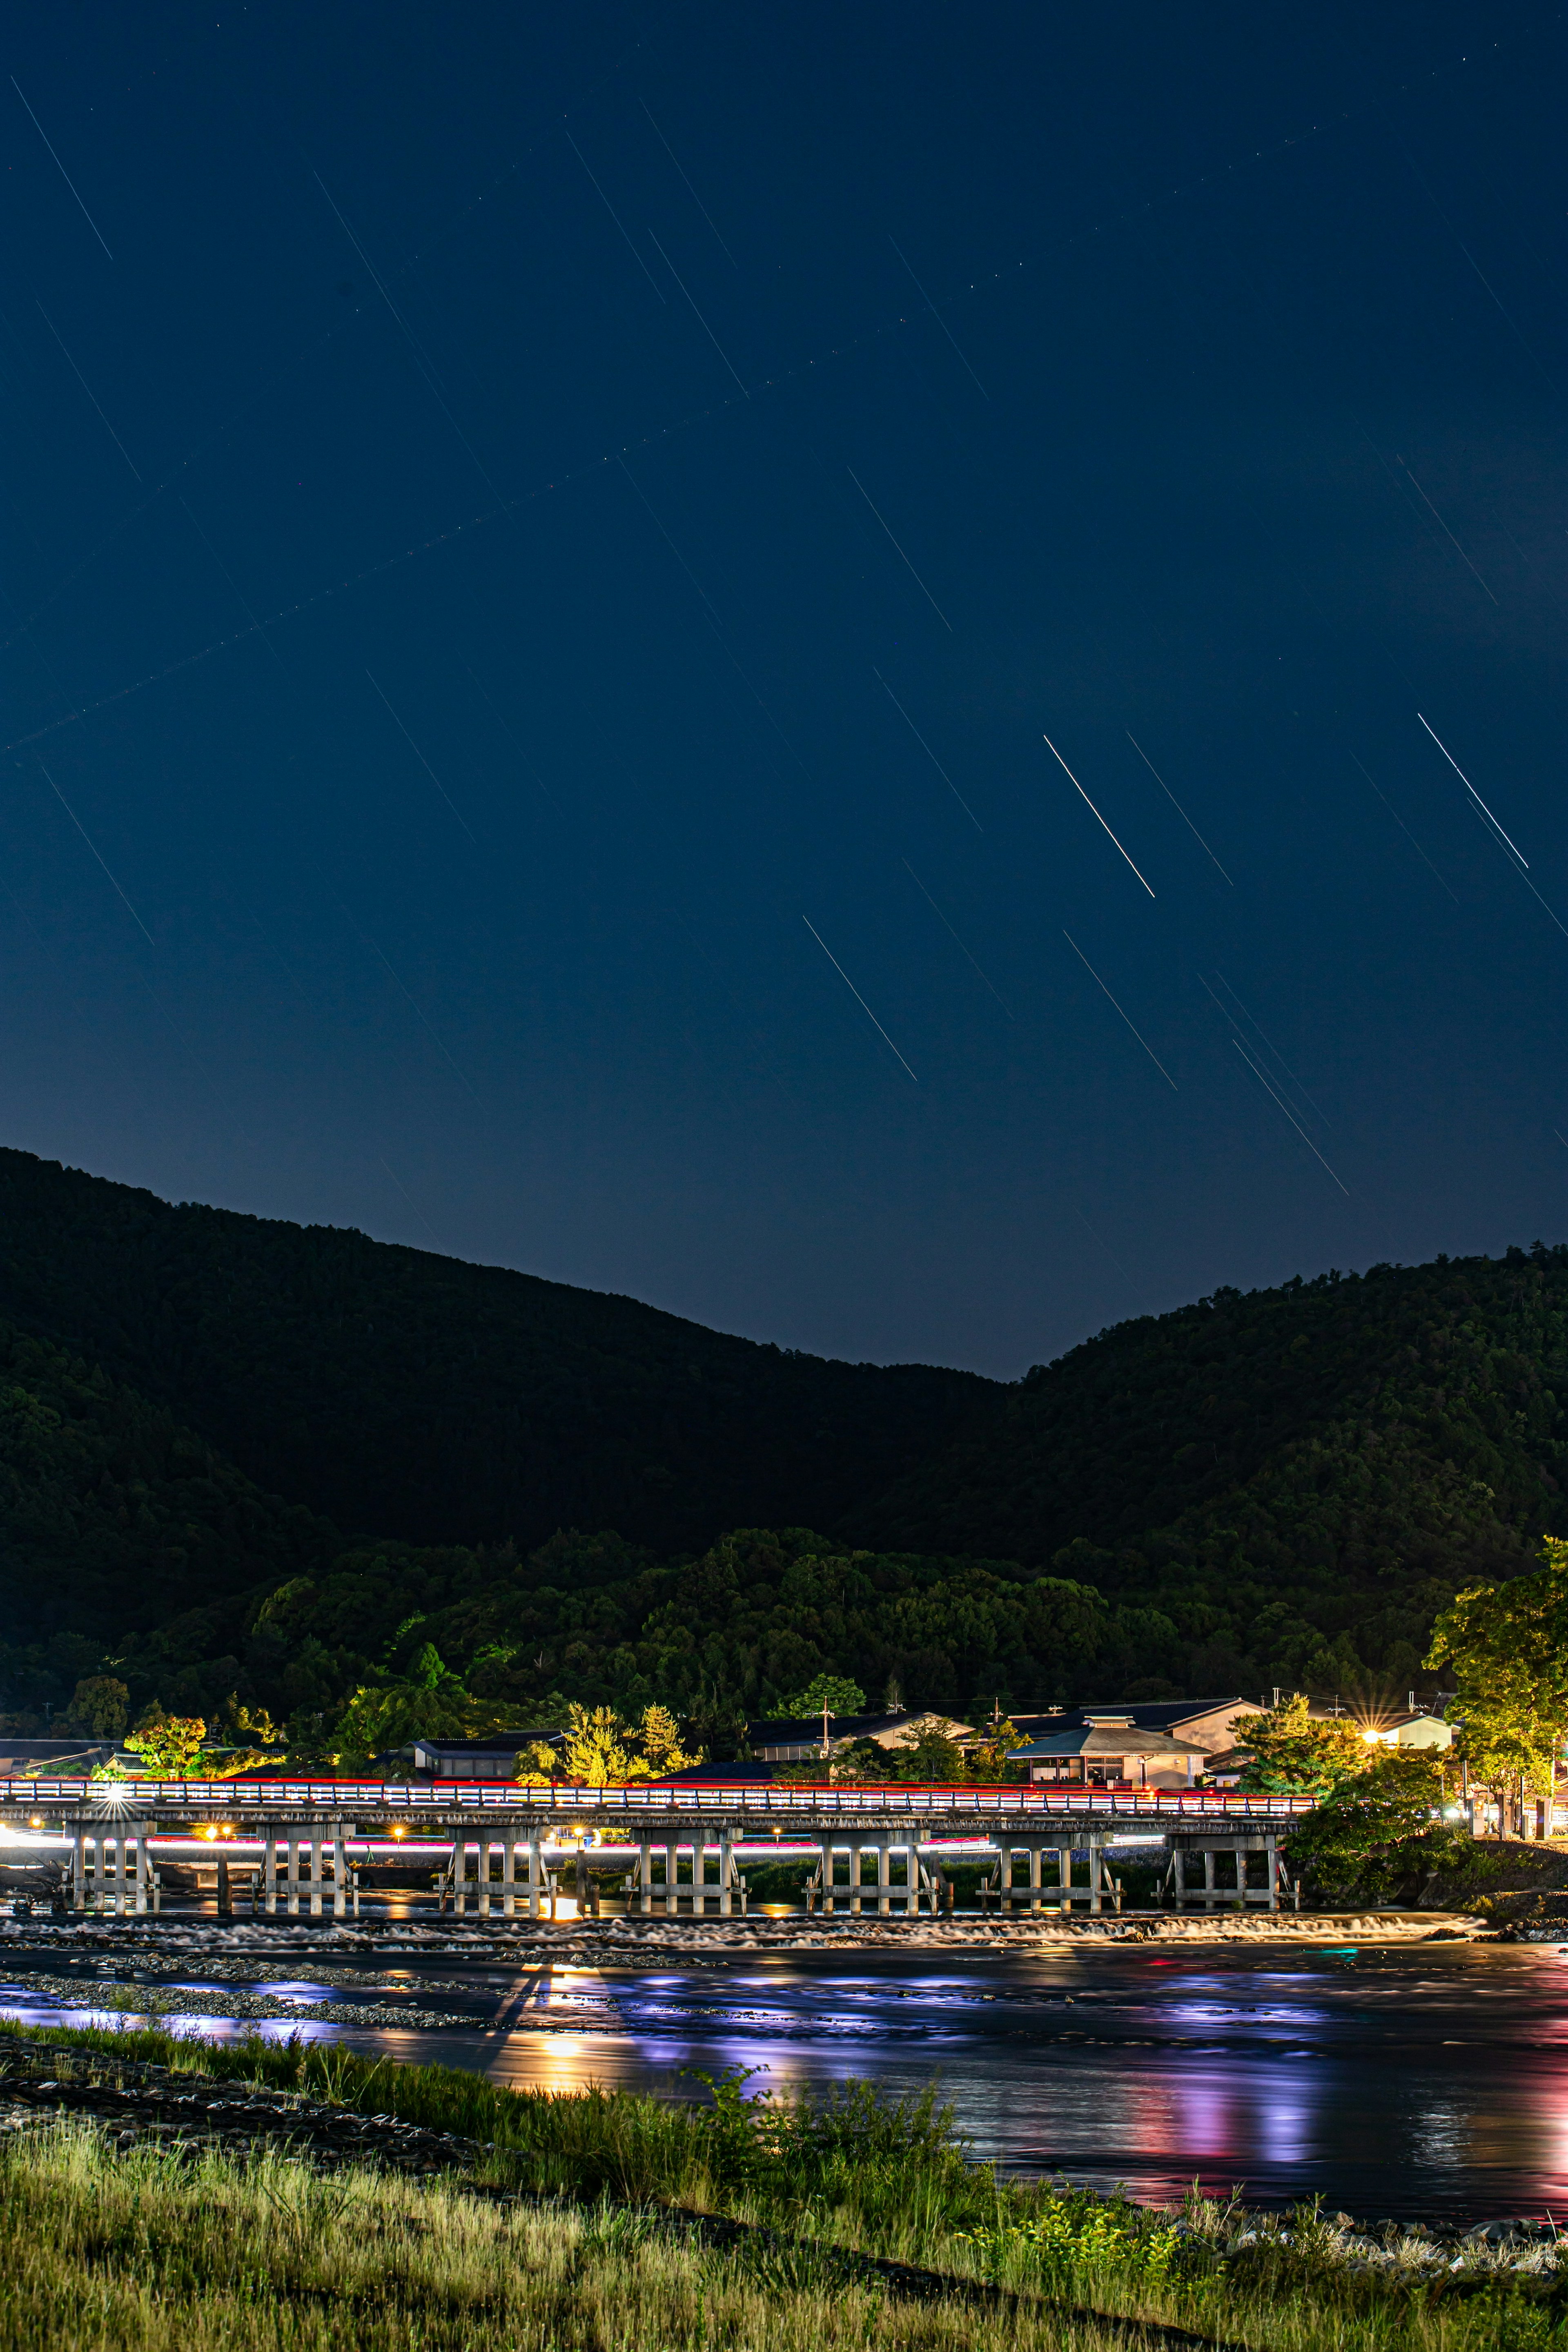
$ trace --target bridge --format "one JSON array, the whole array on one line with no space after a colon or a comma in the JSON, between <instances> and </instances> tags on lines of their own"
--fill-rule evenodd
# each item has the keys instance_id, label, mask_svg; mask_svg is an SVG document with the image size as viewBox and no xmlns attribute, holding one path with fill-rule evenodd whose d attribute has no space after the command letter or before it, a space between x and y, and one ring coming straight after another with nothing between
<instances>
[{"instance_id":1,"label":"bridge","mask_svg":"<svg viewBox=\"0 0 1568 2352\"><path fill-rule=\"evenodd\" d=\"M580 1902L588 1896L588 1857L626 1867L628 1914L731 1917L747 1904L741 1859L817 1857L807 1907L910 1916L952 1897L941 1856L988 1864L998 1910L1100 1912L1120 1895L1107 1859L1116 1846L1159 1847L1173 1905L1280 1906L1279 1843L1311 1799L1182 1790L1106 1791L1050 1785L966 1787L642 1784L604 1789L449 1781L403 1783L314 1778L217 1780L29 1779L0 1780L0 1824L58 1832L71 1846L70 1908L138 1916L157 1906L156 1855L199 1857L250 1864L266 1915L358 1916L358 1862L426 1853L446 1861L443 1895L458 1916L554 1916L561 1864L572 1859ZM1228 1884L1218 1875L1221 1857L1232 1857Z\"/></svg>"}]
</instances>

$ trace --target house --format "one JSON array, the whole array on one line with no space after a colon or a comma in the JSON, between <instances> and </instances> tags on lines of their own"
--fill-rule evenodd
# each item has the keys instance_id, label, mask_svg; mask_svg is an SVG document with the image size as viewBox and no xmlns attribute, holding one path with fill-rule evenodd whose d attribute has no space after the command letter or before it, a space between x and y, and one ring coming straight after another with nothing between
<instances>
[{"instance_id":1,"label":"house","mask_svg":"<svg viewBox=\"0 0 1568 2352\"><path fill-rule=\"evenodd\" d=\"M481 1738L418 1738L404 1754L410 1755L415 1770L440 1780L510 1781L516 1779L516 1760L520 1753L541 1742L559 1743L560 1730L541 1728L499 1732Z\"/></svg>"},{"instance_id":2,"label":"house","mask_svg":"<svg viewBox=\"0 0 1568 2352\"><path fill-rule=\"evenodd\" d=\"M1456 1728L1438 1716L1418 1709L1400 1715L1391 1721L1367 1729L1363 1734L1368 1743L1405 1749L1447 1749L1452 1746Z\"/></svg>"},{"instance_id":3,"label":"house","mask_svg":"<svg viewBox=\"0 0 1568 2352\"><path fill-rule=\"evenodd\" d=\"M119 1744L115 1739L68 1738L15 1738L0 1734L0 1780L36 1777L85 1778L97 1767L109 1765L117 1755Z\"/></svg>"},{"instance_id":4,"label":"house","mask_svg":"<svg viewBox=\"0 0 1568 2352\"><path fill-rule=\"evenodd\" d=\"M1017 1729L1033 1740L1099 1716L1123 1717L1137 1731L1167 1735L1210 1756L1228 1751L1238 1743L1231 1727L1239 1717L1267 1712L1266 1701L1237 1696L1206 1700L1184 1700L1088 1702L1039 1714L1015 1714L1012 1718Z\"/></svg>"},{"instance_id":5,"label":"house","mask_svg":"<svg viewBox=\"0 0 1568 2352\"><path fill-rule=\"evenodd\" d=\"M1133 1724L1131 1708L1115 1712L1085 1713L1078 1722L1011 1751L1009 1761L1028 1763L1032 1782L1108 1789L1176 1789L1193 1786L1205 1759L1205 1749L1166 1729L1143 1729Z\"/></svg>"},{"instance_id":6,"label":"house","mask_svg":"<svg viewBox=\"0 0 1568 2352\"><path fill-rule=\"evenodd\" d=\"M829 1716L827 1743L830 1754L837 1754L863 1739L887 1749L915 1743L926 1732L958 1742L973 1737L973 1727L936 1711L894 1711L886 1713ZM757 1722L748 1726L748 1739L758 1758L766 1762L792 1762L822 1759L824 1744L822 1716Z\"/></svg>"}]
</instances>

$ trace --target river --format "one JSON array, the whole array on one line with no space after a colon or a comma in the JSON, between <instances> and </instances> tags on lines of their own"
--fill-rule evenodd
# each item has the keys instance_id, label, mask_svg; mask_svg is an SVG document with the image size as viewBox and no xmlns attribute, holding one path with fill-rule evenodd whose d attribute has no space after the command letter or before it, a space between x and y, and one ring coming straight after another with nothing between
<instances>
[{"instance_id":1,"label":"river","mask_svg":"<svg viewBox=\"0 0 1568 2352\"><path fill-rule=\"evenodd\" d=\"M1164 2201L1194 2181L1265 2203L1318 2195L1357 2216L1484 2218L1554 2210L1568 2224L1568 1949L1473 1945L1228 1950L1217 1945L1185 1948L1044 1947L1038 1953L708 1954L646 1969L472 1965L447 1953L379 1974L373 1999L465 2021L429 2031L304 2021L302 2032L397 2056L474 2067L515 2086L567 2091L594 2082L673 2096L703 2095L692 2074L755 2067L754 2087L868 2079L898 2095L937 2085L977 2153L1006 2166ZM36 2022L68 2022L68 2013L19 1973L45 1960L13 1945L0 1963L0 2014ZM297 1977L257 1987L286 2002L356 1998L300 1958ZM193 1960L182 1982L221 1995L226 1989ZM233 2033L221 2016L191 2016L184 2030ZM47 1966L71 1969L57 1949Z\"/></svg>"}]
</instances>

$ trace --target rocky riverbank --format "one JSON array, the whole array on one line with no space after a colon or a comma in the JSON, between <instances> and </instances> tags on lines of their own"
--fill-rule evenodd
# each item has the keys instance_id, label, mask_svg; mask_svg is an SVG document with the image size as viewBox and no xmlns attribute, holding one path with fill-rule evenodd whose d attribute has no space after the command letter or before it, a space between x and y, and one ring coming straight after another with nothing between
<instances>
[{"instance_id":1,"label":"rocky riverbank","mask_svg":"<svg viewBox=\"0 0 1568 2352\"><path fill-rule=\"evenodd\" d=\"M687 1958L755 1952L1019 1952L1059 1945L1226 1944L1305 1946L1466 1940L1497 1931L1483 1916L1458 1912L1364 1910L1293 1914L1135 1914L1060 1921L1053 1916L942 1919L781 1917L740 1920L637 1918L600 1921L382 1924L270 1920L230 1923L185 1917L20 1923L0 1944L0 1969L32 1958L82 1953L186 1957L210 1977L245 1956L247 1965L233 1973L254 1985L265 1971L251 1963L286 1953L310 1957L313 1980L349 1983L349 1975L328 1970L338 1957L373 1956L385 1962L442 1956L534 1965L572 1960L613 1969L619 1955L644 1960L664 1952ZM354 1982L380 1983L384 1972L365 1971Z\"/></svg>"}]
</instances>

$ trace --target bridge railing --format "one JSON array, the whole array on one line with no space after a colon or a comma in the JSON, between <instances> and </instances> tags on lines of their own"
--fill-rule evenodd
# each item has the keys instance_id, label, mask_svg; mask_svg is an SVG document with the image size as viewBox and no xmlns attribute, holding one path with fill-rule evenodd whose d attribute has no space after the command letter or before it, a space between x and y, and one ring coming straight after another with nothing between
<instances>
[{"instance_id":1,"label":"bridge railing","mask_svg":"<svg viewBox=\"0 0 1568 2352\"><path fill-rule=\"evenodd\" d=\"M258 1780L108 1780L42 1777L0 1780L0 1805L83 1804L144 1811L231 1809L236 1814L278 1807L301 1807L329 1811L370 1809L411 1814L458 1810L591 1813L599 1818L678 1811L743 1814L773 1819L892 1813L935 1819L1079 1815L1144 1821L1286 1818L1312 1811L1311 1798L1201 1790L1110 1791L1043 1786L948 1787L911 1786L830 1787L641 1783L601 1790L562 1784L535 1789L505 1782L439 1781L414 1784L301 1777Z\"/></svg>"}]
</instances>

